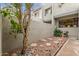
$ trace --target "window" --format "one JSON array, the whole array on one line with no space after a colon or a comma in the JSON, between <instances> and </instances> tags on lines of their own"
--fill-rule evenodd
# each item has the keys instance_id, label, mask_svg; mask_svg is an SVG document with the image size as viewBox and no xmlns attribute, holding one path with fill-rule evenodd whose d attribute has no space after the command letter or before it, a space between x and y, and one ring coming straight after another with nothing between
<instances>
[{"instance_id":1,"label":"window","mask_svg":"<svg viewBox=\"0 0 79 59\"><path fill-rule=\"evenodd\" d=\"M52 20L48 21L45 21L43 20L44 23L51 24L52 22Z\"/></svg>"},{"instance_id":2,"label":"window","mask_svg":"<svg viewBox=\"0 0 79 59\"><path fill-rule=\"evenodd\" d=\"M45 9L45 16L48 14L52 14L52 6L51 8Z\"/></svg>"},{"instance_id":3,"label":"window","mask_svg":"<svg viewBox=\"0 0 79 59\"><path fill-rule=\"evenodd\" d=\"M70 15L61 17L56 19L57 21L58 19L58 22L59 26L58 24L59 28L63 28L67 27L68 28L74 27L78 27L78 15L76 14L72 15Z\"/></svg>"},{"instance_id":4,"label":"window","mask_svg":"<svg viewBox=\"0 0 79 59\"><path fill-rule=\"evenodd\" d=\"M39 13L37 12L33 15L35 15L35 17L39 16Z\"/></svg>"},{"instance_id":5,"label":"window","mask_svg":"<svg viewBox=\"0 0 79 59\"><path fill-rule=\"evenodd\" d=\"M59 27L78 27L78 20L76 19L68 19L66 20L60 20L59 23Z\"/></svg>"}]
</instances>

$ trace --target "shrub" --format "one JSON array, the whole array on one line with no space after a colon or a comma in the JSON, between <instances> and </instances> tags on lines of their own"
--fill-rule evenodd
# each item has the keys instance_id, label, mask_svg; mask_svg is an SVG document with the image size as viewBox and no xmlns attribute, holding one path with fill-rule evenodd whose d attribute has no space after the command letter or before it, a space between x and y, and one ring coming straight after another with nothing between
<instances>
[{"instance_id":1,"label":"shrub","mask_svg":"<svg viewBox=\"0 0 79 59\"><path fill-rule=\"evenodd\" d=\"M56 28L55 28L54 32L54 36L59 37L63 36L62 35L62 31Z\"/></svg>"}]
</instances>

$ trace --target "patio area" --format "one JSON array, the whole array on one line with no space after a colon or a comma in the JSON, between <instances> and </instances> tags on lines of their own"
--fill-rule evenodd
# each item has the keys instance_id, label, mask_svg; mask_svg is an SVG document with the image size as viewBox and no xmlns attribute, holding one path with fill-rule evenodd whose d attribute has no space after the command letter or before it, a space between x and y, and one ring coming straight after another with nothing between
<instances>
[{"instance_id":1,"label":"patio area","mask_svg":"<svg viewBox=\"0 0 79 59\"><path fill-rule=\"evenodd\" d=\"M79 40L75 40L74 38L70 38L64 45L57 55L58 56L79 56Z\"/></svg>"},{"instance_id":2,"label":"patio area","mask_svg":"<svg viewBox=\"0 0 79 59\"><path fill-rule=\"evenodd\" d=\"M67 40L68 42L68 38L62 37L48 37L50 38L46 38L36 41L38 42L34 42L29 45L29 48L26 49L26 53L25 56L53 56L57 55L57 54L62 47ZM21 48L19 49L15 49L11 51L5 53L2 55L6 55L15 56L21 53Z\"/></svg>"},{"instance_id":3,"label":"patio area","mask_svg":"<svg viewBox=\"0 0 79 59\"><path fill-rule=\"evenodd\" d=\"M79 40L75 40L74 38L64 38L62 41L62 38L56 37L58 38L54 37L48 37L50 38L45 38L40 40L36 42L34 42L30 44L28 49L26 49L26 53L25 56L79 56ZM12 50L3 54L3 56L15 56L18 54L16 53L21 53L22 48L21 50L21 48L17 48L17 49Z\"/></svg>"}]
</instances>

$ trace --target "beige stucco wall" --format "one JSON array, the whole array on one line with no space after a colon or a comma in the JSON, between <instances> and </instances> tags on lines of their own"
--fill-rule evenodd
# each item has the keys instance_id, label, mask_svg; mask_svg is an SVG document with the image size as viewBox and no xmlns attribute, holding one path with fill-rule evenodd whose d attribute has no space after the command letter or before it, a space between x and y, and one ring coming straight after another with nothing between
<instances>
[{"instance_id":1,"label":"beige stucco wall","mask_svg":"<svg viewBox=\"0 0 79 59\"><path fill-rule=\"evenodd\" d=\"M32 21L30 26L29 39L29 43L39 40L45 37L45 38L51 36L52 36L52 24L48 24L40 22L34 21ZM3 21L3 26L2 39L2 50L3 52L8 51L15 48L22 47L22 43L23 41L21 33L19 37L19 34L17 39L16 39L12 36L9 34L9 30L10 32L9 27L10 29L9 23L5 18Z\"/></svg>"}]
</instances>

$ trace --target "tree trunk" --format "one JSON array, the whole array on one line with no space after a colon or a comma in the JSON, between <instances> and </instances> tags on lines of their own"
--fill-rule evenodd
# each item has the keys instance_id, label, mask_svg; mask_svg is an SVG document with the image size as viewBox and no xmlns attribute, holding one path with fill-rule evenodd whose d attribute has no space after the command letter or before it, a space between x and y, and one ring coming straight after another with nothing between
<instances>
[{"instance_id":1,"label":"tree trunk","mask_svg":"<svg viewBox=\"0 0 79 59\"><path fill-rule=\"evenodd\" d=\"M24 34L23 41L23 45L22 54L25 54L26 50L28 47L28 38L27 34L28 33Z\"/></svg>"},{"instance_id":2,"label":"tree trunk","mask_svg":"<svg viewBox=\"0 0 79 59\"><path fill-rule=\"evenodd\" d=\"M21 54L23 54L24 55L26 51L26 50L28 47L29 46L28 41L28 31L30 30L28 30L30 23L30 9L28 9L26 14L28 15L26 16L27 18L26 20L26 17L23 21L24 21L23 24L24 25L23 28L23 37L24 35L23 40L23 48Z\"/></svg>"}]
</instances>

